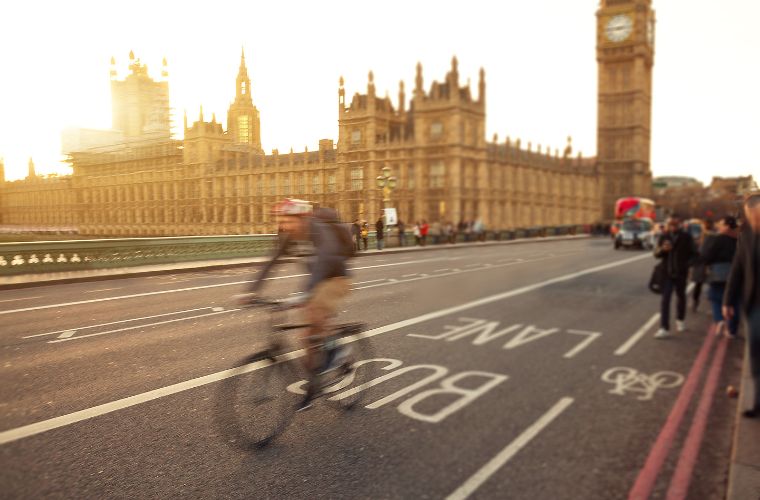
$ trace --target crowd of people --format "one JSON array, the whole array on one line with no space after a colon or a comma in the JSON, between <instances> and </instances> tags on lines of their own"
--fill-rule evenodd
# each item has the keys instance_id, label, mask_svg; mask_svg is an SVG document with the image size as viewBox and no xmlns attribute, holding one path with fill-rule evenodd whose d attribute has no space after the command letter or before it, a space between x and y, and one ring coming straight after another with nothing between
<instances>
[{"instance_id":1,"label":"crowd of people","mask_svg":"<svg viewBox=\"0 0 760 500\"><path fill-rule=\"evenodd\" d=\"M662 294L661 301L660 328L655 334L655 338L662 339L672 336L670 325L670 308L672 296L676 295L676 331L683 332L686 328L685 320L687 309L687 283L690 279L694 285L692 296L692 311L697 312L703 284L708 284L707 298L711 306L713 330L716 334L736 338L739 331L739 317L742 313L746 320L746 333L749 350L750 370L754 385L754 404L744 412L745 417L760 418L760 192L744 197L742 219L727 215L717 221L713 226L684 223L677 215L671 215L658 237L654 252L660 263L655 271L658 292Z\"/></svg>"},{"instance_id":2,"label":"crowd of people","mask_svg":"<svg viewBox=\"0 0 760 500\"><path fill-rule=\"evenodd\" d=\"M393 226L387 226L382 215L374 224L377 251L385 248L385 241L394 233L398 240L398 247L413 246L420 246L444 244L456 244L460 234L465 242L486 241L486 227L481 219L467 221L463 220L456 224L451 221L436 221L429 224L426 220L416 221L411 227L401 219ZM356 219L352 223L351 230L355 240L357 251L367 250L370 230L369 222Z\"/></svg>"}]
</instances>

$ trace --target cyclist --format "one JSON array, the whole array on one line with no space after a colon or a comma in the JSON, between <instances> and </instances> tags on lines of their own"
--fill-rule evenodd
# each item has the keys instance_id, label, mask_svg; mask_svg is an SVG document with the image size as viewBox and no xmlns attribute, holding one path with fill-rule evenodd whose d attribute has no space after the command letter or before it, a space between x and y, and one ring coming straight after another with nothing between
<instances>
[{"instance_id":1,"label":"cyclist","mask_svg":"<svg viewBox=\"0 0 760 500\"><path fill-rule=\"evenodd\" d=\"M329 208L320 208L314 211L308 201L287 199L275 207L274 213L279 219L279 241L275 253L252 285L249 293L242 297L243 302L255 303L256 296L276 261L287 252L289 246L295 241L310 241L314 247L314 253L307 261L310 276L306 288L303 304L306 320L309 325L302 333L303 344L306 349L305 365L310 374L329 370L339 365L346 355L346 348L330 348L327 353L327 363L321 367L316 366L315 352L310 343L316 344L325 339L327 323L335 314L340 303L348 295L350 288L346 261L353 255L354 244L349 230L339 223L337 212ZM299 410L309 408L315 393L315 389L310 384Z\"/></svg>"}]
</instances>

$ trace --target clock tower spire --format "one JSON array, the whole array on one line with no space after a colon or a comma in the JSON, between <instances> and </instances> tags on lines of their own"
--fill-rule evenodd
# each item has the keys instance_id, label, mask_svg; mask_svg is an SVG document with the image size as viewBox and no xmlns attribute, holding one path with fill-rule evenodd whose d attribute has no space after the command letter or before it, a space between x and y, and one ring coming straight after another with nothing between
<instances>
[{"instance_id":1,"label":"clock tower spire","mask_svg":"<svg viewBox=\"0 0 760 500\"><path fill-rule=\"evenodd\" d=\"M602 182L602 216L606 219L612 219L615 199L626 196L651 196L650 146L651 130L652 70L654 59L654 32L655 16L651 0L601 0L597 16L598 108L598 123L597 138L598 160Z\"/></svg>"},{"instance_id":2,"label":"clock tower spire","mask_svg":"<svg viewBox=\"0 0 760 500\"><path fill-rule=\"evenodd\" d=\"M249 146L254 151L262 152L260 134L260 120L259 111L253 103L251 95L251 87L246 65L244 50L242 48L239 70L236 80L236 91L235 98L228 111L228 132L232 137L235 143Z\"/></svg>"}]
</instances>

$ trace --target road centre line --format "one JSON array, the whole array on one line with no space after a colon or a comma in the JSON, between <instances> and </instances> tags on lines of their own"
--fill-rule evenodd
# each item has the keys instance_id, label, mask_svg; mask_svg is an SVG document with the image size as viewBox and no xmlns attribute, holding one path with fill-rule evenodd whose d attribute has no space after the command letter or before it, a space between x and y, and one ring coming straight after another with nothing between
<instances>
[{"instance_id":1,"label":"road centre line","mask_svg":"<svg viewBox=\"0 0 760 500\"><path fill-rule=\"evenodd\" d=\"M474 474L464 483L446 498L446 500L463 500L469 497L474 492L554 420L574 402L573 398L566 397L561 399L506 447Z\"/></svg>"},{"instance_id":2,"label":"road centre line","mask_svg":"<svg viewBox=\"0 0 760 500\"><path fill-rule=\"evenodd\" d=\"M386 280L386 278L380 278L382 279L378 279L363 281L353 283L353 285L357 285L369 283L372 283Z\"/></svg>"},{"instance_id":3,"label":"road centre line","mask_svg":"<svg viewBox=\"0 0 760 500\"><path fill-rule=\"evenodd\" d=\"M124 287L112 287L114 288L109 288L101 289L86 291L83 293L93 293L107 291L115 290L123 288Z\"/></svg>"},{"instance_id":4,"label":"road centre line","mask_svg":"<svg viewBox=\"0 0 760 500\"><path fill-rule=\"evenodd\" d=\"M235 375L255 371L267 366L266 362L260 361L246 365L243 369L234 368L211 374L157 389L68 414L0 432L0 445L18 440L122 409L225 379ZM610 269L651 257L647 255L620 260L568 274L479 299L464 304L435 311L363 332L350 338L346 337L341 343L348 343L364 338L375 336L400 329L437 318L530 292L550 285L567 281L583 276ZM303 349L289 354L289 359L294 359L303 355Z\"/></svg>"},{"instance_id":5,"label":"road centre line","mask_svg":"<svg viewBox=\"0 0 760 500\"><path fill-rule=\"evenodd\" d=\"M10 310L0 311L0 315L69 306L140 297L197 290L227 286L239 285L253 282L255 280L240 281L207 285L168 290L163 290L112 297L106 297L95 299L54 304ZM425 259L416 261L410 261L377 265L349 268L349 270L359 270L402 265L441 260L454 260L459 258L446 257L446 258ZM294 278L308 276L307 272L285 276L274 276L266 278L267 281Z\"/></svg>"},{"instance_id":6,"label":"road centre line","mask_svg":"<svg viewBox=\"0 0 760 500\"><path fill-rule=\"evenodd\" d=\"M67 329L56 331L30 335L21 338L25 339L43 336L58 334L72 330L77 331L86 329L112 325L116 324L155 318L160 317L191 312L194 312L207 309L211 309L211 307L205 307L201 308L197 308L154 315L111 322L87 326L67 328Z\"/></svg>"},{"instance_id":7,"label":"road centre line","mask_svg":"<svg viewBox=\"0 0 760 500\"><path fill-rule=\"evenodd\" d=\"M438 274L432 276L425 274L423 274L415 278L401 279L388 278L384 283L380 283L353 288L350 290L359 290L401 283L407 283L420 280L445 277L459 274L479 271L496 268L507 267L517 264L528 263L532 263L553 258L555 257L544 257L531 260L521 260L487 267L473 268L464 270L457 268L453 268L451 272Z\"/></svg>"},{"instance_id":8,"label":"road centre line","mask_svg":"<svg viewBox=\"0 0 760 500\"><path fill-rule=\"evenodd\" d=\"M0 303L7 302L20 301L25 300L29 300L41 298L45 297L43 296L34 296L32 297L25 297L12 299L8 299L0 300Z\"/></svg>"},{"instance_id":9,"label":"road centre line","mask_svg":"<svg viewBox=\"0 0 760 500\"><path fill-rule=\"evenodd\" d=\"M8 314L63 307L108 301L125 299L148 296L165 294L228 286L247 284L255 280L246 280L226 283L221 283L176 289L163 290L111 297L105 297L94 299L46 305L24 308L0 311L0 316ZM369 269L403 265L446 260L446 261L459 260L465 257L443 257L439 258L423 259L415 261L407 261L394 263L348 268L349 271ZM274 276L266 278L267 281L294 278L308 276L307 272L285 276ZM569 252L568 255L579 252Z\"/></svg>"},{"instance_id":10,"label":"road centre line","mask_svg":"<svg viewBox=\"0 0 760 500\"><path fill-rule=\"evenodd\" d=\"M103 332L100 332L72 337L60 338L48 341L48 343L57 343L70 341L97 336L113 333L121 332L141 328L161 325L181 321L223 314L240 310L238 307L234 309L228 309L221 311L215 311L210 313L173 319L169 320L146 324L142 324Z\"/></svg>"}]
</instances>

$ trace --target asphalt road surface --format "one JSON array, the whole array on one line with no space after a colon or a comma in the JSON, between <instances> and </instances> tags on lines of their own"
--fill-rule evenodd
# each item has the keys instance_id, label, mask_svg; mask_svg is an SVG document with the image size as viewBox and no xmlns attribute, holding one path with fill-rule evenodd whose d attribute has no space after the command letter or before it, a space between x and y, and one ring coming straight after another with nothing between
<instances>
[{"instance_id":1,"label":"asphalt road surface","mask_svg":"<svg viewBox=\"0 0 760 500\"><path fill-rule=\"evenodd\" d=\"M659 299L645 288L654 259L645 252L614 251L606 238L511 245L454 247L448 250L367 255L352 262L353 291L340 318L368 323L378 365L387 373L402 371L374 387L365 407L344 413L320 401L310 411L298 413L287 431L270 447L260 452L243 451L227 442L215 418L226 409L219 399L219 374L262 346L263 312L239 309L232 299L256 274L256 268L219 270L0 291L0 495L4 498L448 498L603 499L626 498L637 480L646 475L652 482L651 498L664 498L678 464L698 400L707 390L703 374L659 464L642 473L654 444L662 442L663 431L701 351L718 352L721 341L708 342L706 306L687 317L688 330L669 340L653 340ZM724 395L725 386L738 381L742 344L730 342L694 468L688 475L688 498L724 498L735 402ZM305 270L296 262L278 266L264 290L271 297L286 297L303 287Z\"/></svg>"}]
</instances>

